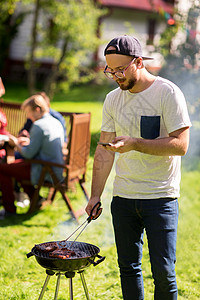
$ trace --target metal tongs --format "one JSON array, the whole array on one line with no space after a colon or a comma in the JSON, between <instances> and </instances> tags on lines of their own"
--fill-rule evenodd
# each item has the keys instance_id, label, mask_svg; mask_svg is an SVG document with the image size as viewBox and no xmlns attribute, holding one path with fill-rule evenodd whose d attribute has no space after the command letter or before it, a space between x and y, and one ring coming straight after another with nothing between
<instances>
[{"instance_id":1,"label":"metal tongs","mask_svg":"<svg viewBox=\"0 0 200 300\"><path fill-rule=\"evenodd\" d=\"M63 241L65 241L69 240L69 238L73 236L85 223L87 223L78 234L75 238L71 244L69 248L71 248L72 247L74 243L84 230L87 226L92 220L96 220L100 215L98 215L94 217L93 218L92 214L95 208L97 208L97 212L99 211L101 206L101 202L97 202L93 207L90 213L90 214L86 220L87 221L85 221L79 226L78 227L74 232L67 237L68 238Z\"/></svg>"}]
</instances>

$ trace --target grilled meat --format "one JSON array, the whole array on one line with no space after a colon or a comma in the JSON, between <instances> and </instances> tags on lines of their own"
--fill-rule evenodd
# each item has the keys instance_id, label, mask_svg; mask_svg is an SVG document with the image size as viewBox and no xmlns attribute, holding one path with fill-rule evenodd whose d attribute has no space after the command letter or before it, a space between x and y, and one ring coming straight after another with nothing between
<instances>
[{"instance_id":1,"label":"grilled meat","mask_svg":"<svg viewBox=\"0 0 200 300\"><path fill-rule=\"evenodd\" d=\"M53 243L41 244L36 244L35 247L37 250L44 252L51 252L57 249L59 249L59 247L57 243L55 242L51 242Z\"/></svg>"},{"instance_id":2,"label":"grilled meat","mask_svg":"<svg viewBox=\"0 0 200 300\"><path fill-rule=\"evenodd\" d=\"M49 253L49 257L57 258L66 259L76 255L77 254L73 251L69 249L65 248L63 248L59 249L57 251L57 249Z\"/></svg>"}]
</instances>

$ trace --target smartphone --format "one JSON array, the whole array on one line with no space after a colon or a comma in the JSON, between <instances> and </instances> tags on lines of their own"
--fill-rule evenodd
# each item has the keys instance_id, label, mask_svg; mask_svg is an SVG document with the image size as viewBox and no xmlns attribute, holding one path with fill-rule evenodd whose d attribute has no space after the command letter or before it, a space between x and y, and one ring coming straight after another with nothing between
<instances>
[{"instance_id":1,"label":"smartphone","mask_svg":"<svg viewBox=\"0 0 200 300\"><path fill-rule=\"evenodd\" d=\"M111 146L111 143L109 143L97 142L97 144L104 146Z\"/></svg>"}]
</instances>

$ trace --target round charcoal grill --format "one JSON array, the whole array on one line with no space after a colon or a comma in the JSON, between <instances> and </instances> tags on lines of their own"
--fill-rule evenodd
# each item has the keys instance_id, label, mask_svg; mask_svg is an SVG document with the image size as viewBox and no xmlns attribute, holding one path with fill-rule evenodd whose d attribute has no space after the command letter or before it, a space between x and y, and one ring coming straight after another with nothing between
<instances>
[{"instance_id":1,"label":"round charcoal grill","mask_svg":"<svg viewBox=\"0 0 200 300\"><path fill-rule=\"evenodd\" d=\"M39 245L48 247L55 243L61 248L67 248L74 251L77 254L67 259L49 257L49 252L40 251L35 245L27 256L29 257L34 255L38 263L43 267L49 270L65 272L71 272L84 270L84 269L92 264L96 265L106 258L97 254L101 251L97 246L91 244L80 242L73 242L73 246L71 247L72 241L58 241L54 242L50 242L39 244ZM96 262L94 263L95 257L101 258Z\"/></svg>"},{"instance_id":2,"label":"round charcoal grill","mask_svg":"<svg viewBox=\"0 0 200 300\"><path fill-rule=\"evenodd\" d=\"M90 299L83 271L92 264L96 266L106 258L99 255L100 250L97 246L83 242L61 241L48 242L36 245L32 248L31 252L27 254L27 257L35 256L36 259L39 264L46 269L47 276L38 300L42 299L47 287L50 277L56 274L57 276L57 281L55 293L54 300L56 300L58 296L59 287L60 283L60 276L64 274L66 278L69 278L69 290L70 300L74 300L73 295L72 279L77 271L80 275L85 294L87 300L91 300ZM55 258L49 256L49 252L42 251L43 248L51 246L56 243L59 248L66 248L71 250L75 252L75 255L65 259L61 258ZM94 261L97 256L98 260Z\"/></svg>"}]
</instances>

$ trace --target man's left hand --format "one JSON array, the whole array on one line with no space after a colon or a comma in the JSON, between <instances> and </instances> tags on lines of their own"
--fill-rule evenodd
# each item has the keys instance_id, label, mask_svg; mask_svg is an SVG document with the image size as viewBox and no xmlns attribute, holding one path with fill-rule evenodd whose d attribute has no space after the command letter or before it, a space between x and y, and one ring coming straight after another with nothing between
<instances>
[{"instance_id":1,"label":"man's left hand","mask_svg":"<svg viewBox=\"0 0 200 300\"><path fill-rule=\"evenodd\" d=\"M127 136L117 136L119 137L115 137L111 144L112 145L106 146L106 150L107 149L114 152L124 153L129 151L134 150L134 138Z\"/></svg>"}]
</instances>

